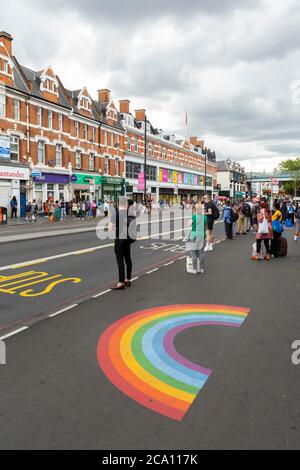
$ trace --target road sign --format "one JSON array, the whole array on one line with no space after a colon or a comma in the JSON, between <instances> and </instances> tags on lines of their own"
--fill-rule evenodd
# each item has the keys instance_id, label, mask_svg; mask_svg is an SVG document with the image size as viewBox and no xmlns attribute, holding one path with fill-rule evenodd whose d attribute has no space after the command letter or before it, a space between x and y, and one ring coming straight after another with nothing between
<instances>
[{"instance_id":1,"label":"road sign","mask_svg":"<svg viewBox=\"0 0 300 470\"><path fill-rule=\"evenodd\" d=\"M32 172L32 177L39 178L41 178L42 175L40 170L36 169L33 169Z\"/></svg>"}]
</instances>

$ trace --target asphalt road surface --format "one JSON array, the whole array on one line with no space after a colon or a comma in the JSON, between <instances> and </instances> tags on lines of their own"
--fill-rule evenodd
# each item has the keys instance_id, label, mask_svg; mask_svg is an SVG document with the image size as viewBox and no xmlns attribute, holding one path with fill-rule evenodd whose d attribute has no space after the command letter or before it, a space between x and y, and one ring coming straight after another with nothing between
<instances>
[{"instance_id":1,"label":"asphalt road surface","mask_svg":"<svg viewBox=\"0 0 300 470\"><path fill-rule=\"evenodd\" d=\"M121 292L109 292L100 297L80 302L72 309L33 326L19 334L5 340L7 351L7 364L0 367L0 448L17 449L188 449L299 449L300 435L300 366L292 364L292 342L300 338L299 305L299 245L291 244L291 233L288 232L290 256L268 262L252 262L249 257L253 234L217 244L213 253L208 253L206 274L195 276L185 273L185 260L179 260L166 267L168 257L181 257L183 253L171 253L153 249L151 240L141 242L134 247L135 269L141 271L131 288ZM212 374L198 394L182 421L178 422L143 406L126 395L114 385L100 367L96 352L99 339L113 323L136 311L178 304L216 304L246 308L250 312L239 328L216 325L197 326L180 332L175 339L176 350L187 360L213 370ZM115 278L115 270L111 249L107 248L91 254L76 255L50 261L34 267L52 274L60 273L66 276L82 276L82 282L66 289L67 283L55 291L55 295L32 299L1 293L1 320L5 317L3 324L18 314L26 317L43 303L45 313L53 302L74 302L79 291L93 290ZM40 257L46 246L47 254L60 253L67 248L63 245L58 249L45 240L32 249L25 243L26 254L22 253L22 243L14 244L15 256L2 252L5 261L1 265ZM68 240L68 251L93 246L94 240L85 237L85 245L75 236ZM163 265L159 270L146 274L154 264ZM221 238L222 229L219 225L217 238ZM63 243L64 236L56 240Z\"/></svg>"}]
</instances>

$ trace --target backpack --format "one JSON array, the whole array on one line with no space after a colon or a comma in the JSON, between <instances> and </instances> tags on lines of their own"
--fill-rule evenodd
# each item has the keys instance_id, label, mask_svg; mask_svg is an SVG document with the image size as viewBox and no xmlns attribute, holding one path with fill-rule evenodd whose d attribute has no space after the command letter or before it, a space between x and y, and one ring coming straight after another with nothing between
<instances>
[{"instance_id":1,"label":"backpack","mask_svg":"<svg viewBox=\"0 0 300 470\"><path fill-rule=\"evenodd\" d=\"M232 209L230 211L230 218L232 223L236 222L239 218L239 216L238 212L237 212Z\"/></svg>"},{"instance_id":2,"label":"backpack","mask_svg":"<svg viewBox=\"0 0 300 470\"><path fill-rule=\"evenodd\" d=\"M220 215L220 213L218 207L214 204L212 204L212 217L214 221L219 219Z\"/></svg>"},{"instance_id":3,"label":"backpack","mask_svg":"<svg viewBox=\"0 0 300 470\"><path fill-rule=\"evenodd\" d=\"M26 212L31 212L32 208L31 204L29 202L26 206Z\"/></svg>"},{"instance_id":4,"label":"backpack","mask_svg":"<svg viewBox=\"0 0 300 470\"><path fill-rule=\"evenodd\" d=\"M250 217L252 212L251 209L250 205L248 203L244 203L243 206L242 211L243 215L247 216L245 217Z\"/></svg>"}]
</instances>

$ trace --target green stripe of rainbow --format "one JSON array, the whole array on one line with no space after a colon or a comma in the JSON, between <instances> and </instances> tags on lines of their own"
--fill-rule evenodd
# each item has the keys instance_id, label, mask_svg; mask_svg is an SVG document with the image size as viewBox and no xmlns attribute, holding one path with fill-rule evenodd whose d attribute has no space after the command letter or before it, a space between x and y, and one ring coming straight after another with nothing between
<instances>
[{"instance_id":1,"label":"green stripe of rainbow","mask_svg":"<svg viewBox=\"0 0 300 470\"><path fill-rule=\"evenodd\" d=\"M154 308L137 312L121 319L110 326L100 338L97 349L97 354L99 365L109 380L125 394L140 404L156 412L178 421L182 420L199 392L211 374L212 370L190 362L176 351L174 345L174 338L181 330L201 325L219 325L237 327L241 325L249 313L249 309L245 308L217 305L194 304L190 305L174 305Z\"/></svg>"}]
</instances>

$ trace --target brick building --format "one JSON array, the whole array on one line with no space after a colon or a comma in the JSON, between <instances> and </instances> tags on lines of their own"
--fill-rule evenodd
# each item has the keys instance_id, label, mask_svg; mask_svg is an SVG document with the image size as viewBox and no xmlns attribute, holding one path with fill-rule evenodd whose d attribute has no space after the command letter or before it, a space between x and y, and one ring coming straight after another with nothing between
<instances>
[{"instance_id":1,"label":"brick building","mask_svg":"<svg viewBox=\"0 0 300 470\"><path fill-rule=\"evenodd\" d=\"M127 194L138 194L138 174L142 172L144 148L144 110L138 110L133 117L129 109L130 101L122 100L118 111L108 89L99 89L97 99L93 99L86 87L76 90L67 90L51 66L37 72L21 65L13 55L13 38L7 32L0 32L0 205L9 206L9 201L14 194L19 202L19 213L24 214L26 199L36 199L41 211L45 201L51 199L94 198L113 198L120 193L124 193L127 183ZM149 189L156 201L162 198L174 203L180 198L204 192L204 143L196 138L177 139L156 129L147 120ZM212 191L216 183L216 163L208 160L207 167L207 189Z\"/></svg>"},{"instance_id":2,"label":"brick building","mask_svg":"<svg viewBox=\"0 0 300 470\"><path fill-rule=\"evenodd\" d=\"M147 127L147 191L155 202L162 200L169 204L177 204L183 199L188 199L205 193L205 154L204 142L195 137L177 139L175 135L168 135L160 129L156 129L146 117L146 111L142 109L136 110L134 116L130 111L130 100L120 100L120 106L121 121L126 131L125 138L125 160L127 188L127 194L132 195L136 199L142 199L143 189L138 182L138 175L144 171L145 131L145 122ZM206 164L207 175L206 190L212 193L217 185L217 168L214 154L213 158L208 158Z\"/></svg>"}]
</instances>

